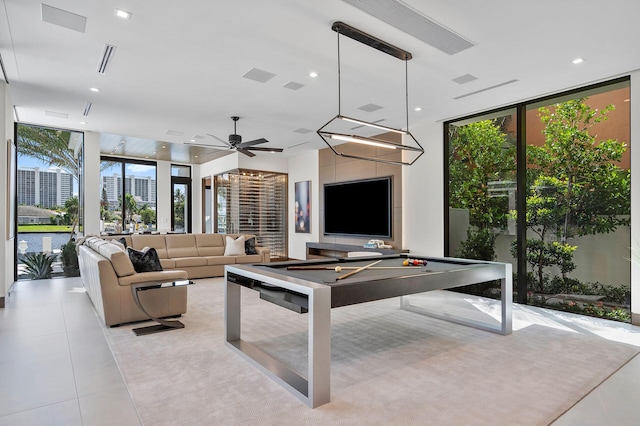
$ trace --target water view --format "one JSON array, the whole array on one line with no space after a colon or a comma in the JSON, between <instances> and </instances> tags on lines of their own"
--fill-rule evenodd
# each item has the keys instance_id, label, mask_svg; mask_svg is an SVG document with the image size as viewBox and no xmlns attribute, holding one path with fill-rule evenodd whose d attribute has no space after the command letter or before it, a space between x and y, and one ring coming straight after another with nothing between
<instances>
[{"instance_id":1,"label":"water view","mask_svg":"<svg viewBox=\"0 0 640 426\"><path fill-rule=\"evenodd\" d=\"M18 252L20 252L20 245L23 240L27 245L25 252L43 252L43 237L51 237L51 249L56 252L60 250L62 245L69 241L70 233L66 232L59 233L57 232L36 232L32 233L18 233L18 238L17 238L19 246Z\"/></svg>"}]
</instances>

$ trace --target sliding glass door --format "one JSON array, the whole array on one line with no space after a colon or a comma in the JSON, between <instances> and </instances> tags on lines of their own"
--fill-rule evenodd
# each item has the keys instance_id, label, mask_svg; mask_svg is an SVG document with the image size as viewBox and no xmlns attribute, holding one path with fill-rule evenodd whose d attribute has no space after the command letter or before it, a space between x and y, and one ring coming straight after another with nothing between
<instances>
[{"instance_id":1,"label":"sliding glass door","mask_svg":"<svg viewBox=\"0 0 640 426\"><path fill-rule=\"evenodd\" d=\"M515 106L509 109L446 123L446 144L448 151L446 177L448 200L446 219L448 256L512 262L515 274L514 289L515 301L630 322L630 154L628 144L630 137L629 80L622 80ZM498 296L495 283L486 283L463 289L470 293L492 297Z\"/></svg>"}]
</instances>

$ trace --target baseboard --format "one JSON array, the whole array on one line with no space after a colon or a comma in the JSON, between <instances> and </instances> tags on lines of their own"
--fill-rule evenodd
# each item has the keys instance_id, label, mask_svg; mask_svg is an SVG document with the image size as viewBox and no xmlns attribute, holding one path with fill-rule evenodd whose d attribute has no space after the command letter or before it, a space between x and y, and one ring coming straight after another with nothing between
<instances>
[{"instance_id":1,"label":"baseboard","mask_svg":"<svg viewBox=\"0 0 640 426\"><path fill-rule=\"evenodd\" d=\"M632 313L632 316L631 321L633 325L640 325L640 314L634 313Z\"/></svg>"}]
</instances>

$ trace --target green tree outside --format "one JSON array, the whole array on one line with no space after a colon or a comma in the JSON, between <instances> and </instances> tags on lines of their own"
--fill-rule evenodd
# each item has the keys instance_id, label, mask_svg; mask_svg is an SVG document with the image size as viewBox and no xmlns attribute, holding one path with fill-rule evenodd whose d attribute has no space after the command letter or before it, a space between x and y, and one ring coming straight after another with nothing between
<instances>
[{"instance_id":1,"label":"green tree outside","mask_svg":"<svg viewBox=\"0 0 640 426\"><path fill-rule=\"evenodd\" d=\"M501 119L484 120L457 127L451 126L450 130L449 181L449 199L450 207L467 209L469 213L469 220L471 227L467 232L467 239L462 243L461 250L457 255L468 258L494 260L495 256L494 246L496 237L496 230L506 229L509 213L507 197L492 197L489 183L501 181L515 181L516 160L514 140L504 128L509 122L507 116Z\"/></svg>"},{"instance_id":2,"label":"green tree outside","mask_svg":"<svg viewBox=\"0 0 640 426\"><path fill-rule=\"evenodd\" d=\"M537 291L544 291L544 267L559 266L564 281L567 273L575 269L573 254L578 247L568 244L569 239L577 236L592 235L614 231L618 226L629 225L630 201L630 171L621 169L618 165L626 148L626 144L613 139L598 140L591 132L593 126L608 119L607 114L615 109L612 104L600 111L587 105L585 97L557 104L550 108L544 107L539 109L539 116L544 125L545 145L527 147L528 177L526 220L527 229L538 237L527 239L527 260L535 272ZM515 243L511 252L515 254Z\"/></svg>"}]
</instances>

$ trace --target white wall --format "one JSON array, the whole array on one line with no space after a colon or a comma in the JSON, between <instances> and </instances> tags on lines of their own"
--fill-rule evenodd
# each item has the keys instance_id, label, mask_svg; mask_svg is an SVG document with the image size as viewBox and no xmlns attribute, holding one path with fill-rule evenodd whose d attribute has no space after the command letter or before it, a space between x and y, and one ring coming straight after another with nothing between
<instances>
[{"instance_id":1,"label":"white wall","mask_svg":"<svg viewBox=\"0 0 640 426\"><path fill-rule=\"evenodd\" d=\"M0 185L0 204L3 206L0 209L0 223L2 224L0 231L0 256L4 259L2 263L2 272L0 272L0 297L6 297L10 288L13 283L15 259L14 248L14 238L8 239L7 228L8 217L6 204L8 188L6 177L8 172L7 167L7 139L13 140L14 136L13 132L14 127L12 103L8 92L6 83L2 80L0 83L0 135L2 142L2 147L0 151L0 181L4 181L4 185Z\"/></svg>"},{"instance_id":2,"label":"white wall","mask_svg":"<svg viewBox=\"0 0 640 426\"><path fill-rule=\"evenodd\" d=\"M319 214L320 186L318 177L319 175L319 151L315 151L305 153L298 156L289 158L288 187L288 230L288 257L296 259L306 259L306 242L319 242L320 232L320 218ZM310 233L296 233L294 220L295 182L310 181L311 192Z\"/></svg>"},{"instance_id":3,"label":"white wall","mask_svg":"<svg viewBox=\"0 0 640 426\"><path fill-rule=\"evenodd\" d=\"M409 249L411 253L432 256L443 256L444 238L444 228L443 161L443 124L438 122L411 128L411 133L425 149L425 153L411 166L404 166L403 175L403 192L402 196L403 204L403 249Z\"/></svg>"},{"instance_id":4,"label":"white wall","mask_svg":"<svg viewBox=\"0 0 640 426\"><path fill-rule=\"evenodd\" d=\"M171 162L157 160L156 177L156 188L157 192L156 197L156 229L161 232L167 232L171 231L171 203L172 199L171 186Z\"/></svg>"}]
</instances>

